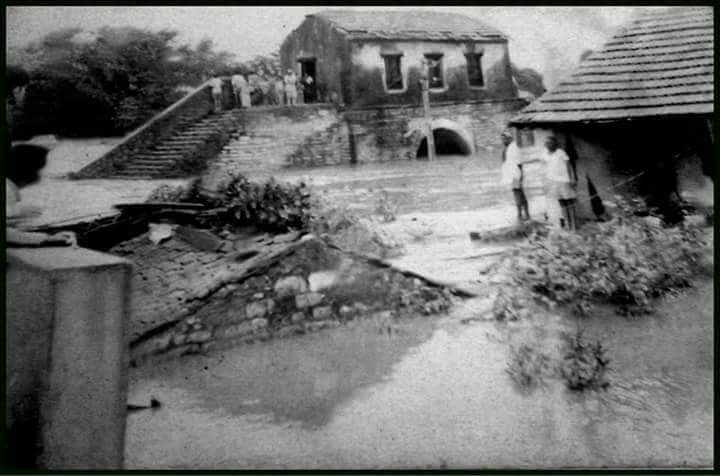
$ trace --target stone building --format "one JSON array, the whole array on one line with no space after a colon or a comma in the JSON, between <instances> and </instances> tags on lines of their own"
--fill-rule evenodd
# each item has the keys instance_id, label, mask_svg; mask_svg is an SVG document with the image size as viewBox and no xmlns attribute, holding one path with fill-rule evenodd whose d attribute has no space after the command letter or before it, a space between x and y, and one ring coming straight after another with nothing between
<instances>
[{"instance_id":1,"label":"stone building","mask_svg":"<svg viewBox=\"0 0 720 476\"><path fill-rule=\"evenodd\" d=\"M319 99L344 104L349 110L346 114L353 140L353 159L358 162L399 158L414 158L425 151L420 79L425 71L430 81L430 97L438 152L467 154L496 145L497 133L511 113L523 105L512 77L507 38L499 31L475 19L457 14L421 11L353 11L329 10L310 15L283 42L280 53L283 70L294 69L300 78L308 74L315 77Z\"/></svg>"},{"instance_id":2,"label":"stone building","mask_svg":"<svg viewBox=\"0 0 720 476\"><path fill-rule=\"evenodd\" d=\"M510 122L516 127L521 148L529 158L540 155L546 135L555 134L574 159L579 178L580 208L588 218L594 214L589 200L592 186L602 200L624 193L643 196L651 202L664 202L674 191L700 206L711 207L713 202L714 80L713 10L709 7L674 7L669 9L652 11L621 27L602 48L588 56L568 78L527 107Z\"/></svg>"},{"instance_id":3,"label":"stone building","mask_svg":"<svg viewBox=\"0 0 720 476\"><path fill-rule=\"evenodd\" d=\"M328 10L309 15L284 41L280 50L282 70L295 69L298 76L314 75L318 86L319 96L327 101L335 94L342 103L352 106L399 104L416 105L420 98L419 82L423 68L429 68L431 100L440 102L480 99L516 98L517 93L513 84L508 52L508 39L497 30L477 20L457 14L420 11L409 12L391 11L352 11Z\"/></svg>"},{"instance_id":4,"label":"stone building","mask_svg":"<svg viewBox=\"0 0 720 476\"><path fill-rule=\"evenodd\" d=\"M497 167L500 147L499 135L511 117L528 102L519 97L517 83L513 80L507 37L493 28L463 15L423 11L353 11L331 10L309 15L283 42L280 53L283 71L294 69L298 77L313 76L312 104L235 109L228 77L222 94L223 112L215 113L207 82L127 136L104 156L77 173L75 177L149 178L178 177L203 174L210 189L228 173L273 172L283 167L299 167L414 159L427 155L427 128L419 82L424 70L429 73L432 126L437 153L470 155L479 152L488 167Z\"/></svg>"}]
</instances>

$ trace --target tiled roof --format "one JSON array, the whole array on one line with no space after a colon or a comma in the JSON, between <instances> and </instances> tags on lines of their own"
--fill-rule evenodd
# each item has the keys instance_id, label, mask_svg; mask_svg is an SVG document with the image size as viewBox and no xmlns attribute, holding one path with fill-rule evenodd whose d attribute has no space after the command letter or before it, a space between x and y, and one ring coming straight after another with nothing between
<instances>
[{"instance_id":1,"label":"tiled roof","mask_svg":"<svg viewBox=\"0 0 720 476\"><path fill-rule=\"evenodd\" d=\"M586 58L569 78L528 106L512 119L512 123L599 121L640 117L687 114L712 114L714 95L713 81L714 54L713 27L713 9L709 7L679 7L649 12L622 28L598 51Z\"/></svg>"},{"instance_id":2,"label":"tiled roof","mask_svg":"<svg viewBox=\"0 0 720 476\"><path fill-rule=\"evenodd\" d=\"M489 40L504 40L505 36L499 31L473 18L458 14L429 11L366 11L326 10L308 16L320 17L332 23L334 27L347 35L350 40L432 40L441 41L445 40L464 41Z\"/></svg>"}]
</instances>

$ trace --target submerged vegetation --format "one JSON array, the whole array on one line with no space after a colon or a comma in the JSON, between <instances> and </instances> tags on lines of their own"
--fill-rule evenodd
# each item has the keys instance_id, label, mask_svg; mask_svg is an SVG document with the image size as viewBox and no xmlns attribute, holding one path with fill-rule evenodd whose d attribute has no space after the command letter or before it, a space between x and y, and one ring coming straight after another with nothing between
<instances>
[{"instance_id":1,"label":"submerged vegetation","mask_svg":"<svg viewBox=\"0 0 720 476\"><path fill-rule=\"evenodd\" d=\"M510 256L505 264L510 279L501 297L503 311L495 313L500 317L518 314L512 307L519 301L524 302L528 297L552 307L559 305L570 306L578 315L587 315L592 309L594 303L605 302L614 305L619 313L627 315L645 314L652 311L652 300L690 285L692 277L696 272L703 245L698 228L682 224L672 227L663 226L659 221L629 214L620 214L608 221L587 224L580 231L572 233L562 230L553 230L548 233L535 233Z\"/></svg>"}]
</instances>

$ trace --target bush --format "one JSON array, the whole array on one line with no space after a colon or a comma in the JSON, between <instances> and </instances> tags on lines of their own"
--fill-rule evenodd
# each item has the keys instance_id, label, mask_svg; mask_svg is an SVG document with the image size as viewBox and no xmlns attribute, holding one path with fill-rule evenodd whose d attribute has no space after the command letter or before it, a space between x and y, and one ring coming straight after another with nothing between
<instances>
[{"instance_id":1,"label":"bush","mask_svg":"<svg viewBox=\"0 0 720 476\"><path fill-rule=\"evenodd\" d=\"M236 226L255 225L264 230L282 232L307 228L311 218L311 195L304 182L298 185L278 183L272 177L265 184L251 182L242 175L235 176L218 191L219 198L213 199L213 203L219 202L224 209L221 218Z\"/></svg>"},{"instance_id":2,"label":"bush","mask_svg":"<svg viewBox=\"0 0 720 476\"><path fill-rule=\"evenodd\" d=\"M529 344L525 343L516 348L512 346L510 350L511 354L506 372L515 383L522 387L533 387L542 383L550 367L550 357Z\"/></svg>"},{"instance_id":3,"label":"bush","mask_svg":"<svg viewBox=\"0 0 720 476\"><path fill-rule=\"evenodd\" d=\"M605 389L609 384L606 378L609 361L605 356L605 350L601 342L589 343L585 341L580 330L573 334L566 333L562 335L564 343L564 352L558 368L559 374L563 379L570 390L581 391L589 389Z\"/></svg>"},{"instance_id":4,"label":"bush","mask_svg":"<svg viewBox=\"0 0 720 476\"><path fill-rule=\"evenodd\" d=\"M172 187L165 185L160 186L151 193L147 201L168 201L201 203L213 209L210 213L198 216L198 220L203 224L212 228L236 228L248 226L256 226L263 230L274 232L285 232L293 230L305 229L309 226L311 217L311 194L304 183L298 185L278 183L272 178L264 183L251 182L243 175L235 175L216 192L212 194L202 190L198 180L193 181L188 187Z\"/></svg>"},{"instance_id":5,"label":"bush","mask_svg":"<svg viewBox=\"0 0 720 476\"><path fill-rule=\"evenodd\" d=\"M601 300L615 304L624 313L649 313L651 299L690 285L690 278L694 275L702 247L702 242L696 229L682 226L666 228L650 219L620 215L607 222L588 224L577 233L555 230L544 236L535 233L512 257L508 267L518 291L530 291L533 296L549 304L571 304L581 315L588 311L593 301Z\"/></svg>"}]
</instances>

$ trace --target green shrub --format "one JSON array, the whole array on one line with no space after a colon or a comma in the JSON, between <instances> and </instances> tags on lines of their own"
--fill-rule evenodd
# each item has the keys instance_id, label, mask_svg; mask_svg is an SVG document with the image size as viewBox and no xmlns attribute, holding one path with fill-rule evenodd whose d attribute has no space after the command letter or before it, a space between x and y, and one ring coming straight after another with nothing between
<instances>
[{"instance_id":1,"label":"green shrub","mask_svg":"<svg viewBox=\"0 0 720 476\"><path fill-rule=\"evenodd\" d=\"M605 356L605 350L601 342L589 343L585 341L580 330L573 334L565 333L562 336L564 344L562 359L558 367L558 372L570 390L581 391L591 389L605 389L609 384L606 378L609 361Z\"/></svg>"},{"instance_id":2,"label":"green shrub","mask_svg":"<svg viewBox=\"0 0 720 476\"><path fill-rule=\"evenodd\" d=\"M198 180L191 182L189 186L176 188L165 185L160 186L151 193L147 201L168 201L201 203L214 210L206 214L197 216L201 224L214 228L234 228L248 226L256 226L263 230L274 232L283 232L307 228L310 224L312 207L310 191L303 182L297 185L280 183L271 178L265 183L252 182L242 175L234 175L216 192L211 194L201 189Z\"/></svg>"},{"instance_id":3,"label":"green shrub","mask_svg":"<svg viewBox=\"0 0 720 476\"><path fill-rule=\"evenodd\" d=\"M695 272L702 247L702 242L696 229L684 226L664 227L648 219L620 215L606 222L588 224L576 233L559 230L553 230L545 236L535 234L512 256L509 269L518 292L528 292L549 304L570 304L580 313L587 313L592 302L598 300L613 303L624 313L649 313L651 300L676 289L690 285L690 279Z\"/></svg>"},{"instance_id":4,"label":"green shrub","mask_svg":"<svg viewBox=\"0 0 720 476\"><path fill-rule=\"evenodd\" d=\"M550 368L550 357L536 348L526 343L516 347L511 347L510 352L510 358L506 372L515 383L522 387L533 387L542 383Z\"/></svg>"},{"instance_id":5,"label":"green shrub","mask_svg":"<svg viewBox=\"0 0 720 476\"><path fill-rule=\"evenodd\" d=\"M297 185L279 183L272 178L263 184L251 182L243 176L239 175L233 177L218 193L220 202L226 210L223 214L227 221L240 226L252 224L269 231L286 231L307 228L311 218L311 206L310 193L304 182Z\"/></svg>"}]
</instances>

